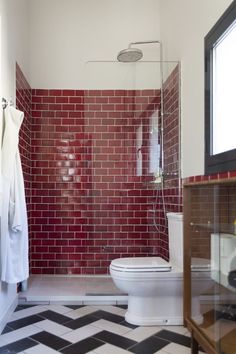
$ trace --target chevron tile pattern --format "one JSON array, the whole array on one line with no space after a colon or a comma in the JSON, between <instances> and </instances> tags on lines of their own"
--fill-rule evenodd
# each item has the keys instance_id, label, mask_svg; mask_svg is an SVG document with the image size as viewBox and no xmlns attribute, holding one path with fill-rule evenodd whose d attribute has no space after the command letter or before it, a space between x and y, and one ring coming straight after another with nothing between
<instances>
[{"instance_id":1,"label":"chevron tile pattern","mask_svg":"<svg viewBox=\"0 0 236 354\"><path fill-rule=\"evenodd\" d=\"M124 317L126 310L125 306L117 306L105 305L107 306L57 305L19 305L16 309L0 337L0 354L13 354L17 353L26 354L54 354L58 353L69 354L126 354L130 353L143 354L190 354L190 338L187 329L181 326L160 326L144 327L132 325L126 322Z\"/></svg>"}]
</instances>

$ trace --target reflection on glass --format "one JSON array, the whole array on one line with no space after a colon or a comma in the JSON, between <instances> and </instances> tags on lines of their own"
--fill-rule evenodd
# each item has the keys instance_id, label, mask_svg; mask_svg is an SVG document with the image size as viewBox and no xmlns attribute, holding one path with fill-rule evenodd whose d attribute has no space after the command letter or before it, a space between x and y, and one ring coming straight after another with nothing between
<instances>
[{"instance_id":1,"label":"reflection on glass","mask_svg":"<svg viewBox=\"0 0 236 354\"><path fill-rule=\"evenodd\" d=\"M234 227L234 223L236 212L236 189L235 185L213 185L211 186L203 186L196 188L192 188L190 201L191 215L191 318L198 326L218 353L225 354L236 354L236 237Z\"/></svg>"},{"instance_id":2,"label":"reflection on glass","mask_svg":"<svg viewBox=\"0 0 236 354\"><path fill-rule=\"evenodd\" d=\"M151 116L150 123L150 129L149 150L149 173L154 173L152 174L159 175L160 173L160 150L159 129L158 124L159 118L159 114L158 110L155 110Z\"/></svg>"}]
</instances>

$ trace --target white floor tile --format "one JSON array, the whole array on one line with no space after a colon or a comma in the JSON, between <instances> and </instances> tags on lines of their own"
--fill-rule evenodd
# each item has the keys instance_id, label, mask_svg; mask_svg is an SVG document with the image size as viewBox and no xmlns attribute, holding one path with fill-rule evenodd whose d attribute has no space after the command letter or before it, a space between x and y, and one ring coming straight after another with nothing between
<instances>
[{"instance_id":1,"label":"white floor tile","mask_svg":"<svg viewBox=\"0 0 236 354\"><path fill-rule=\"evenodd\" d=\"M107 330L108 331L119 335L123 335L128 332L132 330L131 329L127 327L102 319L92 323L92 325L103 330Z\"/></svg>"},{"instance_id":2,"label":"white floor tile","mask_svg":"<svg viewBox=\"0 0 236 354\"><path fill-rule=\"evenodd\" d=\"M110 344L106 344L104 345L99 347L94 350L95 353L98 354L130 354L130 352L121 348L119 348Z\"/></svg>"},{"instance_id":3,"label":"white floor tile","mask_svg":"<svg viewBox=\"0 0 236 354\"><path fill-rule=\"evenodd\" d=\"M7 344L17 341L24 338L28 337L37 333L41 332L42 330L34 325L30 325L20 329L1 335L1 340Z\"/></svg>"},{"instance_id":4,"label":"white floor tile","mask_svg":"<svg viewBox=\"0 0 236 354\"><path fill-rule=\"evenodd\" d=\"M86 325L86 326L79 328L76 330L71 331L68 333L61 336L63 339L67 340L72 343L75 343L89 337L94 335L101 331L101 329L93 326L91 325Z\"/></svg>"},{"instance_id":5,"label":"white floor tile","mask_svg":"<svg viewBox=\"0 0 236 354\"><path fill-rule=\"evenodd\" d=\"M56 305L52 304L54 305L49 305L45 306L48 310L56 312L60 314L65 314L71 311L72 310L68 307L61 305Z\"/></svg>"},{"instance_id":6,"label":"white floor tile","mask_svg":"<svg viewBox=\"0 0 236 354\"><path fill-rule=\"evenodd\" d=\"M191 354L191 349L187 347L174 343L170 343L162 349L163 351L164 352L170 354ZM157 353L159 354L158 351Z\"/></svg>"},{"instance_id":7,"label":"white floor tile","mask_svg":"<svg viewBox=\"0 0 236 354\"><path fill-rule=\"evenodd\" d=\"M41 306L35 306L31 307L18 311L14 312L11 317L9 321L9 322L13 321L26 317L37 314L38 313L48 310L44 305L39 305Z\"/></svg>"},{"instance_id":8,"label":"white floor tile","mask_svg":"<svg viewBox=\"0 0 236 354\"><path fill-rule=\"evenodd\" d=\"M182 326L162 326L162 329L165 330L166 330L178 333L179 334L185 335L186 336L190 336L190 333L186 327Z\"/></svg>"},{"instance_id":9,"label":"white floor tile","mask_svg":"<svg viewBox=\"0 0 236 354\"><path fill-rule=\"evenodd\" d=\"M25 354L58 354L58 351L56 351L42 344L38 344L40 345L37 345L24 351Z\"/></svg>"},{"instance_id":10,"label":"white floor tile","mask_svg":"<svg viewBox=\"0 0 236 354\"><path fill-rule=\"evenodd\" d=\"M76 310L71 310L70 308L70 312L66 313L66 316L71 318L72 319L76 319L82 317L86 315L88 315L98 310L99 309L95 306L85 306L80 308L79 308Z\"/></svg>"},{"instance_id":11,"label":"white floor tile","mask_svg":"<svg viewBox=\"0 0 236 354\"><path fill-rule=\"evenodd\" d=\"M0 347L1 347L8 344L5 340L4 342L4 339L3 339L1 334L0 341Z\"/></svg>"},{"instance_id":12,"label":"white floor tile","mask_svg":"<svg viewBox=\"0 0 236 354\"><path fill-rule=\"evenodd\" d=\"M49 320L42 320L44 321L37 322L34 326L38 327L39 328L57 336L60 336L65 334L71 331L71 329L62 325L61 325Z\"/></svg>"},{"instance_id":13,"label":"white floor tile","mask_svg":"<svg viewBox=\"0 0 236 354\"><path fill-rule=\"evenodd\" d=\"M140 342L145 339L153 335L162 329L161 327L153 326L149 327L139 327L137 328L132 330L124 335L124 337L131 339L135 341Z\"/></svg>"},{"instance_id":14,"label":"white floor tile","mask_svg":"<svg viewBox=\"0 0 236 354\"><path fill-rule=\"evenodd\" d=\"M114 306L108 305L98 305L96 306L98 310L102 310L107 312L111 312L110 313L122 316L124 316L127 310Z\"/></svg>"}]
</instances>

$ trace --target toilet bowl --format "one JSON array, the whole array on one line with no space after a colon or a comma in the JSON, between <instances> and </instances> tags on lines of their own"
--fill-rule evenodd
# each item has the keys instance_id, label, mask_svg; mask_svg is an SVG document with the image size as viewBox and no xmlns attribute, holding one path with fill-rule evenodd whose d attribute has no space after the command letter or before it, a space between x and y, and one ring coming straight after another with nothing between
<instances>
[{"instance_id":1,"label":"toilet bowl","mask_svg":"<svg viewBox=\"0 0 236 354\"><path fill-rule=\"evenodd\" d=\"M126 321L132 324L145 326L158 325L183 325L183 217L182 213L167 213L169 234L169 243L170 263L159 257L144 257L122 258L114 259L110 265L110 274L117 288L128 294L128 308L125 317ZM197 289L202 289L202 284L207 287L210 270L198 259L193 260L192 275L195 279L196 290ZM196 291L193 301L193 310L195 317L201 320L199 298L200 292Z\"/></svg>"}]
</instances>

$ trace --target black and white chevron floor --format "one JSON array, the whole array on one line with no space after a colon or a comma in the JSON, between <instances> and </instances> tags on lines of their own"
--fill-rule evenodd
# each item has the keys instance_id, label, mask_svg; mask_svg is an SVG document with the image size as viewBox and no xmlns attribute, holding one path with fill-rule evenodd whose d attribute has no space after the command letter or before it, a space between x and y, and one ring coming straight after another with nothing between
<instances>
[{"instance_id":1,"label":"black and white chevron floor","mask_svg":"<svg viewBox=\"0 0 236 354\"><path fill-rule=\"evenodd\" d=\"M181 326L162 326L148 327L134 326L127 323L124 318L126 306L122 306L100 305L96 306L68 305L19 305L16 309L0 337L0 354L11 354L15 353L28 354L51 354L55 353L72 354L81 354L85 353L94 354L127 354L131 353L142 354L190 354L190 337L187 329Z\"/></svg>"}]
</instances>

